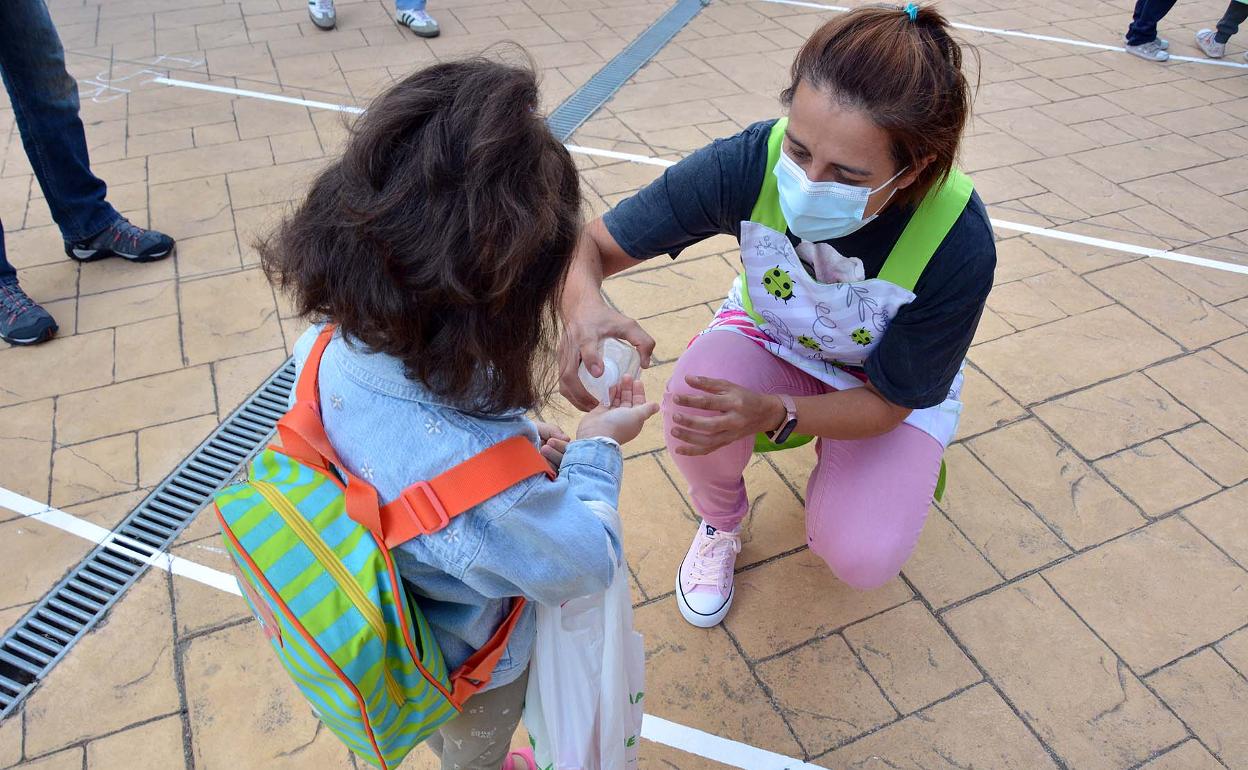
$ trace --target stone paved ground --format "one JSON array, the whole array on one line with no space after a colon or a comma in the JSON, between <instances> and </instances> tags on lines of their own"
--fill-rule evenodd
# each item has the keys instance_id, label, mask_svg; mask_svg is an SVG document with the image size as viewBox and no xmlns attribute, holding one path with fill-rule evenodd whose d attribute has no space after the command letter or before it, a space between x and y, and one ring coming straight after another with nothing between
<instances>
[{"instance_id":1,"label":"stone paved ground","mask_svg":"<svg viewBox=\"0 0 1248 770\"><path fill-rule=\"evenodd\" d=\"M670 597L672 575L695 521L654 426L630 449L623 508L640 625L649 647L650 711L673 721L829 768L1248 768L1248 276L1000 229L998 281L969 360L963 430L949 453L951 484L901 577L875 592L856 593L839 584L803 546L802 493L812 454L799 451L756 460L748 470L753 514L746 526L737 605L724 627L702 632L682 623ZM61 320L62 337L41 348L0 350L0 486L109 528L284 358L300 327L257 270L253 241L342 143L342 113L151 83L155 75L355 106L410 68L510 39L526 44L543 69L546 104L555 106L663 11L667 0L435 0L444 37L423 43L395 28L382 1L339 2L340 29L323 34L310 27L300 0L51 0L74 74L80 79L93 161L120 210L180 238L178 260L147 266L66 262L7 108L0 109L0 213L23 284ZM1147 64L1119 53L968 30L979 51L981 86L963 162L996 218L1248 265L1248 70L1189 63ZM280 679L236 596L156 572L145 577L0 730L0 768L339 768L353 763ZM796 47L828 12L749 0L716 0L574 137L575 144L672 159L777 111L775 97ZM733 274L733 242L720 238L608 283L609 299L660 338L659 363L646 377L657 391L687 339L705 323ZM7 628L88 550L89 543L0 509L0 628ZM941 4L957 22L1118 45L1128 0L966 0ZM656 177L659 167L580 156L590 208L599 212ZM1177 54L1196 55L1191 32L1217 19L1222 0L1179 3L1163 26ZM201 516L183 536L174 553L218 569L226 567L210 521ZM641 766L689 770L723 765L646 741ZM432 768L422 749L408 765Z\"/></svg>"}]
</instances>

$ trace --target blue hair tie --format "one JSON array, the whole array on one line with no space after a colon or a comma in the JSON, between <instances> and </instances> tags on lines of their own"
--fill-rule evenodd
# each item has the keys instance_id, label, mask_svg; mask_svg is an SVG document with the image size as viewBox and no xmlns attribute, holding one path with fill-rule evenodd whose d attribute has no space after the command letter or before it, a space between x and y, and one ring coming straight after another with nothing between
<instances>
[{"instance_id":1,"label":"blue hair tie","mask_svg":"<svg viewBox=\"0 0 1248 770\"><path fill-rule=\"evenodd\" d=\"M916 3L909 3L904 7L904 11L912 22L917 20L917 18L919 7Z\"/></svg>"}]
</instances>

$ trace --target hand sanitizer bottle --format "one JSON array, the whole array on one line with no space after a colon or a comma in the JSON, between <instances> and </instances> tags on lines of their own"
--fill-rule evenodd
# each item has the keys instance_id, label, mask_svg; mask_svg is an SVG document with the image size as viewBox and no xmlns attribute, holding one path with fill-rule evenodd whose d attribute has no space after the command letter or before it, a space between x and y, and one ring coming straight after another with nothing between
<instances>
[{"instance_id":1,"label":"hand sanitizer bottle","mask_svg":"<svg viewBox=\"0 0 1248 770\"><path fill-rule=\"evenodd\" d=\"M635 347L627 342L613 338L608 338L603 341L601 350L603 366L603 376L595 378L587 369L584 363L580 365L578 374L581 382L590 394L596 398L600 404L610 405L610 389L617 385L626 373L636 379L640 372L640 356Z\"/></svg>"}]
</instances>

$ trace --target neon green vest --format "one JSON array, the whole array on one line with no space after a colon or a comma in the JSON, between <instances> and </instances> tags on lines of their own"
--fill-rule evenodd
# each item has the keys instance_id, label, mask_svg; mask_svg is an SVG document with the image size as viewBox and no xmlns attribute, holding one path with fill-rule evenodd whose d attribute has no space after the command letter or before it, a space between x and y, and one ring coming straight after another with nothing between
<instances>
[{"instance_id":1,"label":"neon green vest","mask_svg":"<svg viewBox=\"0 0 1248 770\"><path fill-rule=\"evenodd\" d=\"M957 169L952 169L944 181L926 194L887 257L877 277L912 292L928 263L966 207L974 189L970 178ZM769 135L767 164L761 188L750 216L751 221L782 233L787 232L788 226L780 205L777 181L773 171L780 156L788 120L784 117L775 123ZM761 452L773 451L800 446L812 440L812 436L793 436L780 446L761 433L756 440L755 450ZM755 313L748 291L741 291L744 310L759 324L765 321ZM935 494L937 501L942 497L946 478L943 461Z\"/></svg>"}]
</instances>

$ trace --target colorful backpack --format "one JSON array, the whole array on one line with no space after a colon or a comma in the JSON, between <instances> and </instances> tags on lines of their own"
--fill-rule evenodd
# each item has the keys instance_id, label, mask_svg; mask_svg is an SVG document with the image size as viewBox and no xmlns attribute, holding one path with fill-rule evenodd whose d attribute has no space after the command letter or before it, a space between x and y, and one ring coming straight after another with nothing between
<instances>
[{"instance_id":1,"label":"colorful backpack","mask_svg":"<svg viewBox=\"0 0 1248 770\"><path fill-rule=\"evenodd\" d=\"M433 479L413 484L394 501L380 506L376 491L366 482L346 471L330 444L320 418L317 384L319 362L334 332L328 325L319 335L296 387L296 404L277 424L283 447L269 446L252 461L248 481L226 488L215 496L216 514L244 596L282 664L325 725L367 762L382 769L396 767L410 750L463 709L465 701L487 684L526 602L519 596L493 638L458 670L448 675L444 657L421 610L406 594L389 551L412 538L443 530L452 518L535 474L555 475L531 442L518 436L499 443Z\"/></svg>"}]
</instances>

